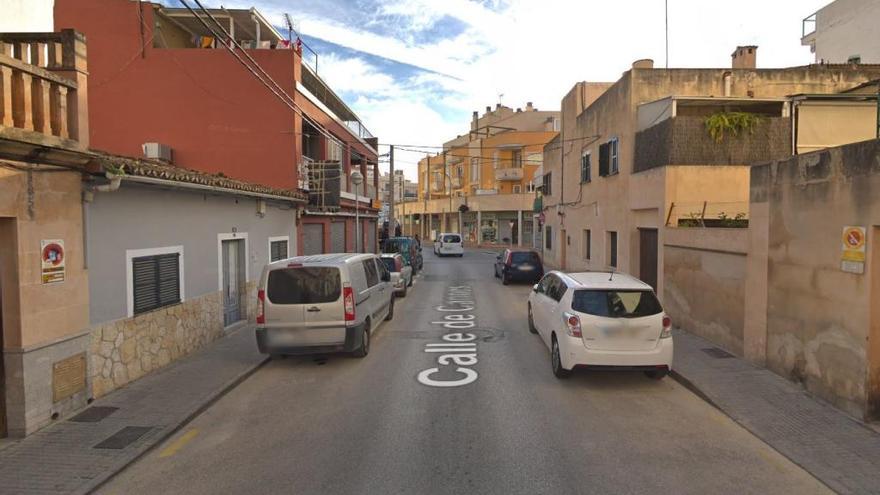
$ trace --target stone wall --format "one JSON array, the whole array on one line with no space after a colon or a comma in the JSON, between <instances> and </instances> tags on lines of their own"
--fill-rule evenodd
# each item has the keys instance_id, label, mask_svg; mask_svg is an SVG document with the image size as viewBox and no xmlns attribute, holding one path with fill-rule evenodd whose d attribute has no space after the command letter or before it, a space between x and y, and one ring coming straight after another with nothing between
<instances>
[{"instance_id":1,"label":"stone wall","mask_svg":"<svg viewBox=\"0 0 880 495\"><path fill-rule=\"evenodd\" d=\"M91 377L94 398L100 397L201 348L223 335L222 302L221 292L216 292L129 318L103 323L92 328L91 335L89 372Z\"/></svg>"}]
</instances>

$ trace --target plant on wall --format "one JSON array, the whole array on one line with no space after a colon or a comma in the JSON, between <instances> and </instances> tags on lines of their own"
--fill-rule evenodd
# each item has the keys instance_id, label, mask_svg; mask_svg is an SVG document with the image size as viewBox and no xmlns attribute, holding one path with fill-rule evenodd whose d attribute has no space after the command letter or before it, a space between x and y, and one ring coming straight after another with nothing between
<instances>
[{"instance_id":1,"label":"plant on wall","mask_svg":"<svg viewBox=\"0 0 880 495\"><path fill-rule=\"evenodd\" d=\"M745 132L753 133L756 126L761 122L762 118L757 114L745 112L730 112L720 111L711 115L705 119L705 124L708 134L716 143L720 143L727 134L731 134L736 137Z\"/></svg>"}]
</instances>

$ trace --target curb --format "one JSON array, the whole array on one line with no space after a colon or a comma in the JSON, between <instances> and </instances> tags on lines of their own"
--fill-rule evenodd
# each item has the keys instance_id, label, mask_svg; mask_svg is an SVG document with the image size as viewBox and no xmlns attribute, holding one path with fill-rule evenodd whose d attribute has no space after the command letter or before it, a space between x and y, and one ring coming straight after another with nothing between
<instances>
[{"instance_id":1,"label":"curb","mask_svg":"<svg viewBox=\"0 0 880 495\"><path fill-rule=\"evenodd\" d=\"M689 379L682 375L674 369L669 371L669 376L692 393L719 411L730 417L727 413L704 392L691 381Z\"/></svg>"},{"instance_id":2,"label":"curb","mask_svg":"<svg viewBox=\"0 0 880 495\"><path fill-rule=\"evenodd\" d=\"M121 462L93 480L73 493L80 494L92 494L124 470L151 452L159 445L179 431L221 398L253 374L270 360L270 356L265 356L230 380L208 396L205 401L193 408L179 421L175 424L170 425L158 435L142 446L141 450L132 457Z\"/></svg>"}]
</instances>

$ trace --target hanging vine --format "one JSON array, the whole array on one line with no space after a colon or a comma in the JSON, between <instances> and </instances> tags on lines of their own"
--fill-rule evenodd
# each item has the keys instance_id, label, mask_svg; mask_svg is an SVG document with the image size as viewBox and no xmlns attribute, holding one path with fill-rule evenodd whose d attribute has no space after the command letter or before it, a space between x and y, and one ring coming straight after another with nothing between
<instances>
[{"instance_id":1,"label":"hanging vine","mask_svg":"<svg viewBox=\"0 0 880 495\"><path fill-rule=\"evenodd\" d=\"M737 137L745 132L752 134L755 128L763 119L759 115L746 112L727 112L721 111L713 114L705 119L705 124L708 134L716 143L720 143L727 134Z\"/></svg>"}]
</instances>

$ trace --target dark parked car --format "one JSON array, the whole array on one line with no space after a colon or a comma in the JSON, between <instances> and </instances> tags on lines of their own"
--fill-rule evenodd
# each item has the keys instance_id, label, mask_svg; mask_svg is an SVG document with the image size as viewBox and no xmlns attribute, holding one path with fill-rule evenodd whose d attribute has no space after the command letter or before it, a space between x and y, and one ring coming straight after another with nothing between
<instances>
[{"instance_id":1,"label":"dark parked car","mask_svg":"<svg viewBox=\"0 0 880 495\"><path fill-rule=\"evenodd\" d=\"M398 253L402 255L405 263L413 268L413 275L417 274L423 267L423 261L421 247L418 241L411 237L390 237L382 243L381 248L382 253Z\"/></svg>"},{"instance_id":2,"label":"dark parked car","mask_svg":"<svg viewBox=\"0 0 880 495\"><path fill-rule=\"evenodd\" d=\"M506 249L496 257L496 261L494 267L494 274L496 278L501 278L503 284L506 285L511 281L523 281L536 282L542 278L544 274L543 265L539 255L534 251L526 249Z\"/></svg>"}]
</instances>

